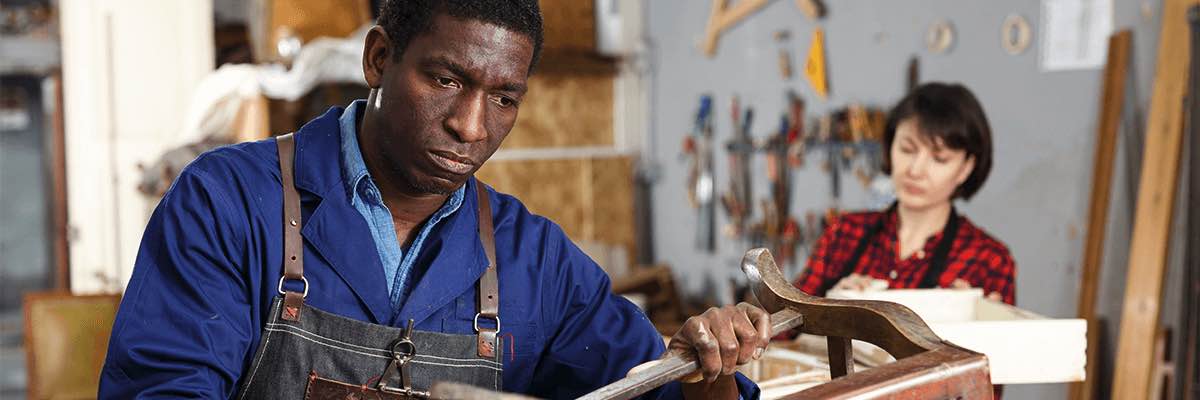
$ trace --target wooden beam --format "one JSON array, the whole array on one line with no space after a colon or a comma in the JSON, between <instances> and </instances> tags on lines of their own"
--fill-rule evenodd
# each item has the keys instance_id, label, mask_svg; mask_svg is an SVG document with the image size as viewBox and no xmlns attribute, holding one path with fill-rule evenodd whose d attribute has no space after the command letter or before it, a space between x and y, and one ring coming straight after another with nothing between
<instances>
[{"instance_id":1,"label":"wooden beam","mask_svg":"<svg viewBox=\"0 0 1200 400\"><path fill-rule=\"evenodd\" d=\"M1148 395L1154 354L1153 349L1161 311L1162 286L1169 242L1182 142L1183 103L1187 78L1187 64L1189 53L1186 11L1189 5L1200 4L1200 0L1164 0L1153 95L1151 101L1130 252L1124 303L1121 318L1112 399L1143 399Z\"/></svg>"},{"instance_id":2,"label":"wooden beam","mask_svg":"<svg viewBox=\"0 0 1200 400\"><path fill-rule=\"evenodd\" d=\"M1177 366L1176 376L1177 380L1175 398L1186 399L1200 398L1200 324L1200 211L1197 211L1195 205L1200 204L1200 5L1190 7L1188 14L1189 23L1191 30L1191 50L1190 71L1187 130L1190 141L1187 171L1188 187L1188 204L1192 205L1187 211L1183 287L1181 314L1177 331L1181 332L1177 353L1174 359Z\"/></svg>"},{"instance_id":3,"label":"wooden beam","mask_svg":"<svg viewBox=\"0 0 1200 400\"><path fill-rule=\"evenodd\" d=\"M1125 96L1125 84L1128 72L1131 31L1123 30L1112 35L1109 40L1107 62L1104 73L1103 94L1100 100L1099 126L1096 135L1096 148L1094 156L1090 206L1082 268L1081 286L1078 304L1078 317L1088 321L1088 334L1087 357L1085 381L1071 384L1071 399L1080 400L1091 399L1095 397L1098 356L1098 327L1095 318L1095 302L1104 250L1105 234L1110 198L1115 147Z\"/></svg>"},{"instance_id":4,"label":"wooden beam","mask_svg":"<svg viewBox=\"0 0 1200 400\"><path fill-rule=\"evenodd\" d=\"M52 245L53 274L54 290L67 292L70 288L69 273L69 246L68 242L69 232L67 210L67 189L63 91L63 81L61 71L55 71L50 78L53 82L51 92L42 96L53 96L53 109L50 116L52 129L46 145L51 174L50 179L51 189L49 193L51 197L50 227L53 238Z\"/></svg>"}]
</instances>

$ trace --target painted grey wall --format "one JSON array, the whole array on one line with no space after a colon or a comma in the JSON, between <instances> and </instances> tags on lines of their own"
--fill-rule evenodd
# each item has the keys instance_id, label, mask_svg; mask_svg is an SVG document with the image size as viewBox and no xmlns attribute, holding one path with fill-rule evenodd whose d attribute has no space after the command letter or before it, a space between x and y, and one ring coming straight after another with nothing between
<instances>
[{"instance_id":1,"label":"painted grey wall","mask_svg":"<svg viewBox=\"0 0 1200 400\"><path fill-rule=\"evenodd\" d=\"M673 266L684 292L699 296L723 292L729 279L739 279L738 261L748 245L721 239L716 256L698 253L692 243L697 217L687 205L684 183L688 166L680 155L680 142L690 129L700 94L711 93L716 97L716 139L723 142L731 136L728 105L732 95L756 109L755 136L771 133L784 109L784 92L794 88L806 98L810 116L854 102L886 107L902 97L908 59L915 54L920 60L922 81L959 81L972 89L984 106L994 131L995 164L989 180L972 201L958 205L963 213L1009 246L1017 262L1017 305L1054 318L1075 316L1102 78L1102 69L1043 73L1038 67L1040 0L925 0L828 0L829 16L818 23L805 18L792 1L776 0L720 38L717 57L708 59L698 49L709 12L709 2L673 0L646 1L653 79L652 154L661 176L653 188L655 257ZM1134 30L1134 56L1126 127L1118 154L1099 309L1107 322L1108 367L1112 365L1111 356L1121 307L1136 186L1137 159L1140 147L1129 153L1127 135L1141 135L1153 77L1161 1L1115 0L1114 27ZM824 27L832 96L822 102L799 75L814 27ZM810 162L808 167L794 171L793 212L830 206L829 179ZM1010 56L1000 47L1000 25L1008 14L1022 14L1033 26L1035 41L1022 55ZM928 25L941 18L952 21L957 31L955 47L947 54L931 54L923 48L923 35ZM1066 385L1024 385L1008 388L1008 398L1065 398ZM849 179L843 186L841 206L846 209L861 209L872 205L865 189ZM777 72L777 49L785 46L791 52L795 76L785 82ZM724 152L718 152L717 187L726 187ZM792 38L784 46L773 40L774 31L788 29ZM756 198L766 195L765 177L755 180ZM1167 305L1163 316L1174 320L1179 311ZM764 165L760 156L753 167L761 171ZM790 273L798 273L806 253Z\"/></svg>"}]
</instances>

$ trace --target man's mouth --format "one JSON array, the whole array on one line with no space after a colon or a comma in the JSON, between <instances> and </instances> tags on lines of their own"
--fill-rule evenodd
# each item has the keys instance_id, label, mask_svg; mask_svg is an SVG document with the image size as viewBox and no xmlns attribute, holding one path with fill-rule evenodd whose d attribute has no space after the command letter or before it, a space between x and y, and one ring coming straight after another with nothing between
<instances>
[{"instance_id":1,"label":"man's mouth","mask_svg":"<svg viewBox=\"0 0 1200 400\"><path fill-rule=\"evenodd\" d=\"M470 173L475 167L475 163L468 157L453 152L436 150L430 151L431 157L437 166L446 171L458 175L465 175Z\"/></svg>"}]
</instances>

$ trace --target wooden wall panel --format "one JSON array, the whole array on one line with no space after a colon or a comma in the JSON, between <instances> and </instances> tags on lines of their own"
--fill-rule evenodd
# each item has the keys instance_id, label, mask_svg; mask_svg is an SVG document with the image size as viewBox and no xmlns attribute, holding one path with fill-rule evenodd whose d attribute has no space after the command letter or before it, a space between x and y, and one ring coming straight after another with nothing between
<instances>
[{"instance_id":1,"label":"wooden wall panel","mask_svg":"<svg viewBox=\"0 0 1200 400\"><path fill-rule=\"evenodd\" d=\"M516 124L505 141L502 149L518 149L557 147L613 146L614 76L609 74L535 74L530 78L528 93L521 106Z\"/></svg>"},{"instance_id":2,"label":"wooden wall panel","mask_svg":"<svg viewBox=\"0 0 1200 400\"><path fill-rule=\"evenodd\" d=\"M590 0L540 0L539 3L543 17L544 52L550 53L557 52L591 52L595 47L595 31L594 2Z\"/></svg>"},{"instance_id":3,"label":"wooden wall panel","mask_svg":"<svg viewBox=\"0 0 1200 400\"><path fill-rule=\"evenodd\" d=\"M581 238L583 234L584 202L582 195L580 175L583 168L581 159L560 159L554 160L499 161L490 161L476 173L477 177L497 190L517 197L533 212L559 223L571 238Z\"/></svg>"},{"instance_id":4,"label":"wooden wall panel","mask_svg":"<svg viewBox=\"0 0 1200 400\"><path fill-rule=\"evenodd\" d=\"M534 213L546 217L559 224L573 241L591 241L625 247L629 255L635 254L633 223L633 160L629 156L615 157L583 158L540 160L498 160L488 162L475 176L499 191L517 197Z\"/></svg>"},{"instance_id":5,"label":"wooden wall panel","mask_svg":"<svg viewBox=\"0 0 1200 400\"><path fill-rule=\"evenodd\" d=\"M634 176L633 159L629 157L613 157L609 158L593 158L588 164L590 177L586 177L588 197L592 199L591 214L585 220L586 225L585 234L589 239L607 244L624 246L630 255L636 254L636 243L633 225L633 201L634 195L633 190Z\"/></svg>"}]
</instances>

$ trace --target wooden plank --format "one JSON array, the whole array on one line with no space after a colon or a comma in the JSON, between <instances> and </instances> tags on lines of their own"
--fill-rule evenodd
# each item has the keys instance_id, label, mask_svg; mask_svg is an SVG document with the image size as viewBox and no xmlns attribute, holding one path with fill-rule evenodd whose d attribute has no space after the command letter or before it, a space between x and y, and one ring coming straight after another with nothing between
<instances>
[{"instance_id":1,"label":"wooden plank","mask_svg":"<svg viewBox=\"0 0 1200 400\"><path fill-rule=\"evenodd\" d=\"M1104 74L1103 95L1100 100L1099 128L1096 133L1096 148L1094 157L1089 214L1082 268L1081 286L1077 308L1079 317L1087 320L1090 326L1087 350L1087 371L1085 381L1071 385L1070 398L1078 400L1091 399L1095 396L1097 380L1098 347L1096 331L1098 326L1095 322L1095 302L1104 250L1105 234L1110 198L1115 147L1125 96L1125 84L1128 72L1131 31L1124 30L1110 36L1107 63Z\"/></svg>"},{"instance_id":2,"label":"wooden plank","mask_svg":"<svg viewBox=\"0 0 1200 400\"><path fill-rule=\"evenodd\" d=\"M1151 101L1130 252L1125 295L1118 341L1118 349L1112 397L1119 399L1138 399L1147 397L1153 362L1153 339L1156 335L1161 309L1162 286L1174 205L1182 136L1183 101L1187 78L1188 44L1186 9L1190 4L1200 4L1200 0L1165 0L1153 92Z\"/></svg>"},{"instance_id":3,"label":"wooden plank","mask_svg":"<svg viewBox=\"0 0 1200 400\"><path fill-rule=\"evenodd\" d=\"M1188 133L1190 140L1187 175L1189 181L1188 203L1194 206L1187 211L1186 236L1184 262L1185 273L1180 322L1177 329L1182 333L1176 356L1178 384L1175 398L1193 399L1200 398L1200 214L1194 205L1200 204L1200 49L1200 6L1193 6L1189 11L1189 24L1191 28L1191 40L1190 81L1188 113Z\"/></svg>"},{"instance_id":4,"label":"wooden plank","mask_svg":"<svg viewBox=\"0 0 1200 400\"><path fill-rule=\"evenodd\" d=\"M43 94L53 96L53 109L50 116L52 129L47 146L47 150L51 173L51 230L53 237L53 262L54 267L53 278L55 290L68 291L70 287L69 258L67 204L67 187L64 112L63 103L63 85L61 72L55 72L52 76L52 93Z\"/></svg>"},{"instance_id":5,"label":"wooden plank","mask_svg":"<svg viewBox=\"0 0 1200 400\"><path fill-rule=\"evenodd\" d=\"M1075 382L1083 379L1085 374L1087 323L1081 319L1016 319L1004 320L930 323L930 328L940 337L956 345L988 355L992 382L998 384L1021 384Z\"/></svg>"},{"instance_id":6,"label":"wooden plank","mask_svg":"<svg viewBox=\"0 0 1200 400\"><path fill-rule=\"evenodd\" d=\"M872 291L842 290L830 290L825 297L837 299L855 299L888 301L902 304L918 314L927 323L950 321L964 321L976 318L977 312L976 301L983 297L983 290L978 288L964 289L954 289L937 288L933 289L900 289Z\"/></svg>"},{"instance_id":7,"label":"wooden plank","mask_svg":"<svg viewBox=\"0 0 1200 400\"><path fill-rule=\"evenodd\" d=\"M1085 372L1087 323L1082 319L1053 319L1003 303L985 299L982 291L976 288L967 290L937 289L908 289L854 292L849 291L831 292L830 298L836 295L842 298L886 301L903 305L917 314L937 336L956 345L988 356L992 382L999 384L1019 384L1073 382L1083 380ZM855 344L855 354L863 353L868 344Z\"/></svg>"}]
</instances>

